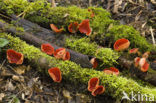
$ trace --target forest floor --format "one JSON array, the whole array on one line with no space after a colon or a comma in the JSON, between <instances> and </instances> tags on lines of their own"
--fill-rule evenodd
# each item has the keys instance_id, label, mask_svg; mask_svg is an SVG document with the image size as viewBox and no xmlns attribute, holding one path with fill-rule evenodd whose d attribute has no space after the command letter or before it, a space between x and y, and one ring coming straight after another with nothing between
<instances>
[{"instance_id":1,"label":"forest floor","mask_svg":"<svg viewBox=\"0 0 156 103\"><path fill-rule=\"evenodd\" d=\"M100 96L96 97L77 92L77 88L81 90L81 85L77 87L72 87L72 84L64 83L56 84L58 83L52 83L52 79L45 76L39 73L29 65L14 66L7 63L7 60L1 60L0 71L0 103L104 103L115 103L115 101L111 98L105 98ZM156 2L153 0L88 0L56 0L57 4L58 5L65 6L72 5L76 5L83 8L90 6L97 6L97 7L101 6L105 9L106 9L112 13L112 18L116 20L119 20L121 24L131 25L141 32L141 35L147 38L149 42L153 43L155 46L156 30ZM153 38L151 34L155 35L154 36ZM108 100L107 99L108 99L109 102L105 102ZM133 2L136 1L138 2Z\"/></svg>"}]
</instances>

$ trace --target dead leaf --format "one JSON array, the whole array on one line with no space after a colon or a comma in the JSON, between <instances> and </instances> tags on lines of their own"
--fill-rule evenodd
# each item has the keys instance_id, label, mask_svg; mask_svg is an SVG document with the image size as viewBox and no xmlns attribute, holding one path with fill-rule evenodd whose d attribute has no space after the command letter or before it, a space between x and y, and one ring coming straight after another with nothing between
<instances>
[{"instance_id":1,"label":"dead leaf","mask_svg":"<svg viewBox=\"0 0 156 103\"><path fill-rule=\"evenodd\" d=\"M70 92L66 90L62 90L64 91L62 92L64 97L68 99L69 99L73 98L70 96Z\"/></svg>"},{"instance_id":2,"label":"dead leaf","mask_svg":"<svg viewBox=\"0 0 156 103\"><path fill-rule=\"evenodd\" d=\"M13 86L12 82L8 80L5 87L5 90L11 91L15 90L15 88L17 87Z\"/></svg>"},{"instance_id":3,"label":"dead leaf","mask_svg":"<svg viewBox=\"0 0 156 103\"><path fill-rule=\"evenodd\" d=\"M5 94L4 93L0 93L0 101L2 101L5 96Z\"/></svg>"},{"instance_id":4,"label":"dead leaf","mask_svg":"<svg viewBox=\"0 0 156 103\"><path fill-rule=\"evenodd\" d=\"M25 70L28 68L25 66L19 66L15 68L14 67L14 71L18 74L20 75L25 73Z\"/></svg>"},{"instance_id":5,"label":"dead leaf","mask_svg":"<svg viewBox=\"0 0 156 103\"><path fill-rule=\"evenodd\" d=\"M22 76L13 75L12 78L14 80L20 82L24 82L24 77Z\"/></svg>"}]
</instances>

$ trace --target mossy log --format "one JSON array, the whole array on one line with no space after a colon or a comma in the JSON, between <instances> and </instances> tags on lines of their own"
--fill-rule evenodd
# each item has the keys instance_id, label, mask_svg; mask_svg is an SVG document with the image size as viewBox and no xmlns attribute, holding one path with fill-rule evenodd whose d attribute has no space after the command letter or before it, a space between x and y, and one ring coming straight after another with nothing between
<instances>
[{"instance_id":1,"label":"mossy log","mask_svg":"<svg viewBox=\"0 0 156 103\"><path fill-rule=\"evenodd\" d=\"M24 0L11 0L3 1L5 0L0 0L0 5L1 9L0 12L4 12L9 15L14 14L25 17L27 19L33 22L35 22L47 28L49 28L49 24L53 23L59 27L62 27L67 28L70 23L76 21L80 23L82 20L86 19L90 19L90 25L93 31L89 38L94 41L103 46L107 44L106 39L110 40L108 42L112 41L112 45L117 39L124 38L126 38L130 40L131 43L130 48L134 48L135 47L139 48L142 52L149 51L156 51L156 48L143 37L140 34L140 33L131 26L123 25L119 25L118 21L116 21L110 18L111 14L102 8L88 7L90 8L83 9L75 6L67 7L59 7L51 8L51 4L46 2L44 1L46 0L41 0L33 2L29 2ZM93 14L87 10L91 8L95 16L93 18L89 15Z\"/></svg>"},{"instance_id":2,"label":"mossy log","mask_svg":"<svg viewBox=\"0 0 156 103\"><path fill-rule=\"evenodd\" d=\"M95 69L82 68L78 65L73 62L69 61L56 60L54 57L49 56L44 53L42 53L39 49L34 47L27 44L23 41L18 38L19 37L14 37L8 34L4 33L0 33L0 37L8 39L10 42L7 48L9 49L13 49L24 54L24 58L26 59L35 66L36 66L37 70L43 73L44 74L48 75L48 69L52 67L59 67L62 73L63 80L69 81L70 82L74 84L72 85L84 85L86 86L86 90L85 88L84 91L87 91L87 89L88 80L93 77L98 77L100 80L100 85L103 85L106 89L104 95L112 96L114 98L120 101L123 95L123 91L127 93L130 97L132 91L137 94L139 93L142 94L147 94L148 97L152 96L151 95L156 97L156 88L150 87L149 86L143 87L141 86L136 82L131 79L128 79L124 77L112 75L108 75L103 73L104 72L93 70Z\"/></svg>"},{"instance_id":3,"label":"mossy log","mask_svg":"<svg viewBox=\"0 0 156 103\"><path fill-rule=\"evenodd\" d=\"M60 41L61 43L61 39L57 40L56 36L50 31L46 29L42 28L37 25L31 25L31 22L29 26L29 21L23 22L21 23L25 24L24 27L25 27L24 30L28 32L18 31L17 32L17 28L6 23L2 21L0 21L0 28L4 28L2 29L9 33L15 34L17 33L20 38L35 46L39 47L44 43L48 43L52 45L55 49L61 48L61 47L54 44L55 43ZM92 64L90 63L89 56L82 54L79 53L69 49L66 50L69 51L71 56L70 60L76 63L81 65L83 67L92 68ZM37 26L38 28L36 29L33 27ZM39 30L36 32L34 31ZM30 26L32 27L29 27ZM49 35L51 36L48 36ZM48 37L45 37L46 36Z\"/></svg>"},{"instance_id":4,"label":"mossy log","mask_svg":"<svg viewBox=\"0 0 156 103\"><path fill-rule=\"evenodd\" d=\"M23 27L27 32L21 32L22 35L18 35L20 38L35 46L40 47L41 44L43 43L47 43L48 40L50 43L57 43L55 42L56 40L58 44L61 40L60 37L57 41L57 38L52 31L49 30L41 27L39 25L35 24L23 19L17 19L17 17L13 16L13 20L16 20L16 24L17 24ZM91 42L87 41L87 38L76 39L71 37L72 38L67 38L67 40L62 34L62 38L66 39L66 40L66 41L60 43L60 45L64 46L65 45L76 51L87 55L85 55L87 58L87 60L83 59L84 58L83 54L82 57L78 54L73 56L73 51L71 54L71 61L76 62L76 63L81 65L82 67L86 67L91 68L91 66L88 66L89 60L89 56L87 56L89 53L89 55L93 55L95 56L96 49L98 49L98 45L95 43L89 43ZM154 85L156 85L156 77L155 79L156 72L155 72L151 70L147 72L149 73L143 73L136 68L134 67L133 62L121 57L118 60L119 64L123 67L132 70L130 70L132 74L134 74L142 80L150 83ZM17 27L10 26L10 28L8 24L1 21L0 23L0 27L3 28L5 27L5 31L6 30L11 33L15 33L14 34L18 32L16 28ZM106 57L102 58L102 56L99 57L103 59L104 59L104 65L111 66L113 62L111 61L113 56L114 59L115 55L110 56L108 55L107 55L109 58ZM110 50L106 50L109 52L107 53L104 49L104 54L109 54L110 52L110 55L112 54ZM76 58L78 57L81 59L78 61L74 61L76 60L72 58ZM51 45L53 45L55 49L60 48L54 44ZM93 49L90 49L90 45L91 47ZM89 50L85 50L88 48L89 48ZM156 68L151 68L154 69ZM52 42L51 41L52 39ZM70 51L71 53L71 50Z\"/></svg>"},{"instance_id":5,"label":"mossy log","mask_svg":"<svg viewBox=\"0 0 156 103\"><path fill-rule=\"evenodd\" d=\"M42 39L51 43L54 43L60 46L67 47L67 48L70 47L70 49L71 49L75 51L83 54L88 55L88 58L95 57L100 60L103 61L103 65L111 66L116 63L117 63L116 60L117 60L119 56L118 53L109 48L99 48L99 46L95 43L91 43L86 41L89 41L89 38L82 38L78 43L76 38L75 40L74 38L73 40L74 36L71 36L63 34L55 34L50 30L40 27L40 26L29 21L24 19L18 18L16 16L12 16L12 19L14 23L15 21L17 25L23 27L24 29L25 30L38 38ZM72 48L67 44L73 45L75 47L73 48ZM74 45L75 43L71 41L73 41L77 42L78 45ZM84 52L79 52L82 51ZM84 42L85 40L86 42ZM99 53L96 53L97 52Z\"/></svg>"},{"instance_id":6,"label":"mossy log","mask_svg":"<svg viewBox=\"0 0 156 103\"><path fill-rule=\"evenodd\" d=\"M120 57L118 60L119 64L123 64L121 66L124 68L128 69L130 71L131 75L132 76L136 76L140 79L146 82L152 83L151 84L156 86L156 67L153 67L153 65L151 69L151 66L147 72L143 72L134 66L134 62L126 59L124 57ZM152 64L151 62L150 64Z\"/></svg>"}]
</instances>

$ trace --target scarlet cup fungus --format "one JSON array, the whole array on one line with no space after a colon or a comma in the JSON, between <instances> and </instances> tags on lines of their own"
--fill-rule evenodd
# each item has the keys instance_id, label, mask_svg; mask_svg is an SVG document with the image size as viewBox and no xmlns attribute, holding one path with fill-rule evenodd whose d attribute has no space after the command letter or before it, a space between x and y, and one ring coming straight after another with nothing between
<instances>
[{"instance_id":1,"label":"scarlet cup fungus","mask_svg":"<svg viewBox=\"0 0 156 103\"><path fill-rule=\"evenodd\" d=\"M98 64L97 60L95 59L97 58L92 58L90 61L90 62L93 66L94 69L97 68Z\"/></svg>"},{"instance_id":2,"label":"scarlet cup fungus","mask_svg":"<svg viewBox=\"0 0 156 103\"><path fill-rule=\"evenodd\" d=\"M58 29L54 24L50 24L51 29L55 32L57 33L61 33L63 30L63 28Z\"/></svg>"},{"instance_id":3,"label":"scarlet cup fungus","mask_svg":"<svg viewBox=\"0 0 156 103\"><path fill-rule=\"evenodd\" d=\"M90 35L92 31L91 27L90 26L89 19L85 19L87 20L83 20L79 25L79 30L81 33L85 33L87 36L91 36Z\"/></svg>"},{"instance_id":4,"label":"scarlet cup fungus","mask_svg":"<svg viewBox=\"0 0 156 103\"><path fill-rule=\"evenodd\" d=\"M146 58L141 58L137 57L134 59L135 65L135 67L137 67L143 72L147 72L148 68L149 68L149 64L146 60Z\"/></svg>"},{"instance_id":5,"label":"scarlet cup fungus","mask_svg":"<svg viewBox=\"0 0 156 103\"><path fill-rule=\"evenodd\" d=\"M42 44L41 47L42 52L44 52L49 55L52 55L54 53L54 49L51 45L47 43L48 44Z\"/></svg>"},{"instance_id":6,"label":"scarlet cup fungus","mask_svg":"<svg viewBox=\"0 0 156 103\"><path fill-rule=\"evenodd\" d=\"M22 64L23 62L24 57L22 53L19 53L11 49L8 49L7 52L7 58L9 62L9 63Z\"/></svg>"},{"instance_id":7,"label":"scarlet cup fungus","mask_svg":"<svg viewBox=\"0 0 156 103\"><path fill-rule=\"evenodd\" d=\"M70 54L67 50L65 55L64 55L62 59L65 60L70 60Z\"/></svg>"},{"instance_id":8,"label":"scarlet cup fungus","mask_svg":"<svg viewBox=\"0 0 156 103\"><path fill-rule=\"evenodd\" d=\"M130 43L128 39L123 38L118 40L114 43L114 50L119 51L121 51L127 49L129 47Z\"/></svg>"},{"instance_id":9,"label":"scarlet cup fungus","mask_svg":"<svg viewBox=\"0 0 156 103\"><path fill-rule=\"evenodd\" d=\"M70 25L68 27L68 31L72 33L76 33L78 30L78 24L79 26L78 22L72 22L74 23L70 23Z\"/></svg>"},{"instance_id":10,"label":"scarlet cup fungus","mask_svg":"<svg viewBox=\"0 0 156 103\"><path fill-rule=\"evenodd\" d=\"M110 67L110 70L113 71L114 76L115 75L119 75L119 70L118 69L114 67Z\"/></svg>"},{"instance_id":11,"label":"scarlet cup fungus","mask_svg":"<svg viewBox=\"0 0 156 103\"><path fill-rule=\"evenodd\" d=\"M88 91L93 91L99 84L99 78L95 77L93 78L91 78L88 82Z\"/></svg>"},{"instance_id":12,"label":"scarlet cup fungus","mask_svg":"<svg viewBox=\"0 0 156 103\"><path fill-rule=\"evenodd\" d=\"M146 60L146 58L141 58L139 61L139 66L141 67L145 64Z\"/></svg>"},{"instance_id":13,"label":"scarlet cup fungus","mask_svg":"<svg viewBox=\"0 0 156 103\"><path fill-rule=\"evenodd\" d=\"M149 65L146 61L142 67L141 68L142 73L143 72L147 72L149 67Z\"/></svg>"},{"instance_id":14,"label":"scarlet cup fungus","mask_svg":"<svg viewBox=\"0 0 156 103\"><path fill-rule=\"evenodd\" d=\"M62 79L61 72L59 68L55 67L56 68L50 68L48 71L48 72L50 76L53 80L55 82L56 82L60 83Z\"/></svg>"},{"instance_id":15,"label":"scarlet cup fungus","mask_svg":"<svg viewBox=\"0 0 156 103\"><path fill-rule=\"evenodd\" d=\"M65 48L61 48L57 49L54 53L54 57L57 59L69 60L70 58L70 53L68 51L67 52Z\"/></svg>"},{"instance_id":16,"label":"scarlet cup fungus","mask_svg":"<svg viewBox=\"0 0 156 103\"><path fill-rule=\"evenodd\" d=\"M132 53L135 54L138 52L139 48L132 48L134 49L130 49L129 52L131 55Z\"/></svg>"},{"instance_id":17,"label":"scarlet cup fungus","mask_svg":"<svg viewBox=\"0 0 156 103\"><path fill-rule=\"evenodd\" d=\"M109 69L107 68L102 71L107 74L112 74L118 76L119 74L119 70L118 69L114 67L110 67Z\"/></svg>"},{"instance_id":18,"label":"scarlet cup fungus","mask_svg":"<svg viewBox=\"0 0 156 103\"><path fill-rule=\"evenodd\" d=\"M94 96L99 95L103 93L104 93L105 89L103 86L97 86L92 92L93 97Z\"/></svg>"},{"instance_id":19,"label":"scarlet cup fungus","mask_svg":"<svg viewBox=\"0 0 156 103\"><path fill-rule=\"evenodd\" d=\"M135 67L138 67L140 59L140 57L137 57L134 59Z\"/></svg>"}]
</instances>

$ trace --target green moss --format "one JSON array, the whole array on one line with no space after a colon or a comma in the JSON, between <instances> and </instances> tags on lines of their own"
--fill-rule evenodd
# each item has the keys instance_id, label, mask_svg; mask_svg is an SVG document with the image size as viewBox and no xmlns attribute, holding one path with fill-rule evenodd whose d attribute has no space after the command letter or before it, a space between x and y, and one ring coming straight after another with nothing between
<instances>
[{"instance_id":1,"label":"green moss","mask_svg":"<svg viewBox=\"0 0 156 103\"><path fill-rule=\"evenodd\" d=\"M151 44L148 42L147 41L144 37L140 36L140 33L131 26L123 25L116 25L114 26L110 29L108 34L105 35L110 39L108 40L113 40L113 42L114 42L119 39L122 38L127 38L130 42L131 43L130 47L133 48L138 48L142 51L151 51L153 47L152 44Z\"/></svg>"},{"instance_id":2,"label":"green moss","mask_svg":"<svg viewBox=\"0 0 156 103\"><path fill-rule=\"evenodd\" d=\"M89 38L87 38L85 37L80 39L72 37L71 35L70 37L66 38L66 42L65 43L66 47L67 47L81 53L92 56L95 55L96 51L96 50L98 47L99 46L95 43L91 43Z\"/></svg>"},{"instance_id":3,"label":"green moss","mask_svg":"<svg viewBox=\"0 0 156 103\"><path fill-rule=\"evenodd\" d=\"M130 94L132 90L134 93L138 93L139 92L143 94L151 94L155 96L156 98L156 89L146 86L148 87L143 87L138 84L138 83L133 81L133 80L122 77L118 77L114 75L107 75L102 72L94 70L95 69L82 68L78 65L70 61L65 61L57 60L54 58L43 53L37 48L34 47L27 44L23 41L16 37L12 37L11 35L3 33L0 33L0 37L8 39L10 42L8 47L9 49L13 49L24 54L25 59L29 59L27 60L34 63L33 64L37 66L37 68L40 72L45 73L48 75L47 70L50 68L43 68L39 62L38 62L40 58L45 58L47 61L47 65L50 67L58 67L61 69L63 80L67 80L73 83L75 84L73 85L85 85L86 87L86 89L83 91L87 91L87 84L88 80L93 77L99 77L100 81L100 85L101 85L105 86L106 90L104 94L110 96L119 100L121 99L123 95L122 92L124 91L128 94Z\"/></svg>"},{"instance_id":4,"label":"green moss","mask_svg":"<svg viewBox=\"0 0 156 103\"><path fill-rule=\"evenodd\" d=\"M65 43L66 47L67 47L78 52L91 56L93 56L101 60L102 61L102 65L108 66L112 66L114 63L118 63L116 61L119 57L118 53L114 51L110 48L99 48L99 46L94 42L92 43L89 38L83 37L85 38L80 38L80 39L72 37L71 35L70 37L66 38L66 42Z\"/></svg>"}]
</instances>

